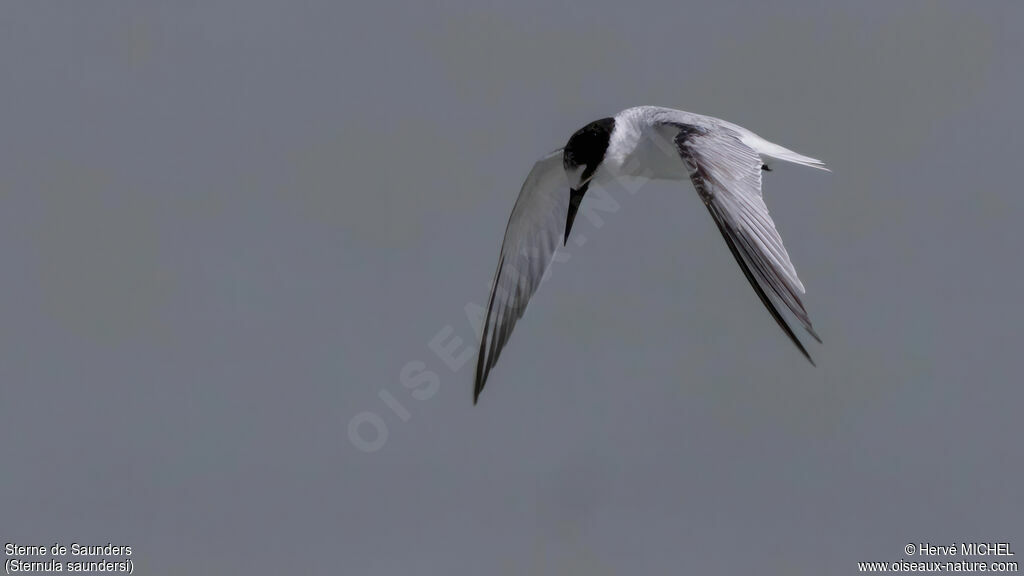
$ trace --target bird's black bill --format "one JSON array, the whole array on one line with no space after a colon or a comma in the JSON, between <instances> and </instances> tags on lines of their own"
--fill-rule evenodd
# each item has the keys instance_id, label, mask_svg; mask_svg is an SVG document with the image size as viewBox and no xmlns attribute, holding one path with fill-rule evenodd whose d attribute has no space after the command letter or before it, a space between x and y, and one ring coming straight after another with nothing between
<instances>
[{"instance_id":1,"label":"bird's black bill","mask_svg":"<svg viewBox=\"0 0 1024 576\"><path fill-rule=\"evenodd\" d=\"M580 204L585 194L589 184L585 184L578 190L574 189L570 189L570 201L568 206L567 217L563 242L563 246L566 244L575 218Z\"/></svg>"}]
</instances>

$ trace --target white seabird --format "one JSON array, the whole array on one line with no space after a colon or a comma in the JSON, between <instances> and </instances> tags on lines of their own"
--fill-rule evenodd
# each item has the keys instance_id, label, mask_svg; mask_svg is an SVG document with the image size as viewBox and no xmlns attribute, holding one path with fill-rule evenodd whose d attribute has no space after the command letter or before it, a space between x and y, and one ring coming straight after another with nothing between
<instances>
[{"instance_id":1,"label":"white seabird","mask_svg":"<svg viewBox=\"0 0 1024 576\"><path fill-rule=\"evenodd\" d=\"M800 297L805 291L761 196L761 178L769 160L781 160L828 171L822 162L769 142L743 127L715 118L662 107L642 106L624 110L613 117L593 121L573 134L566 145L537 161L527 178L509 218L485 315L475 377L474 405L485 384L489 373L550 264L559 241L566 243L580 203L590 185L605 184L621 177L678 180L689 179L709 211L744 274L773 318L806 358L814 362L775 304L781 301L810 335L819 342Z\"/></svg>"}]
</instances>

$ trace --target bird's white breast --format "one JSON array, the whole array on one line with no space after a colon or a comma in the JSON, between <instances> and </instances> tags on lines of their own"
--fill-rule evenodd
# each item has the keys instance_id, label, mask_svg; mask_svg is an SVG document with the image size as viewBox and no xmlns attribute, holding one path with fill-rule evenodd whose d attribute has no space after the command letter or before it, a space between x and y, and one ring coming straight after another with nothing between
<instances>
[{"instance_id":1,"label":"bird's white breast","mask_svg":"<svg viewBox=\"0 0 1024 576\"><path fill-rule=\"evenodd\" d=\"M615 123L603 163L606 177L614 178L620 176L675 180L688 179L690 174L675 148L674 138L679 129L653 122L649 110L643 107L624 110L615 117Z\"/></svg>"}]
</instances>

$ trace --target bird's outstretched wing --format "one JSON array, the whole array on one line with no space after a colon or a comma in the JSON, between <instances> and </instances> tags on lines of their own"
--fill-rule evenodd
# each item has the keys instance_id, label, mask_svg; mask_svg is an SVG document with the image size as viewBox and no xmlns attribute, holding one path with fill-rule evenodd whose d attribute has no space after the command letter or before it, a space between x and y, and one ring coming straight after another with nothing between
<instances>
[{"instance_id":1,"label":"bird's outstretched wing","mask_svg":"<svg viewBox=\"0 0 1024 576\"><path fill-rule=\"evenodd\" d=\"M812 337L821 342L814 330L800 297L804 289L765 204L761 193L762 161L757 152L742 141L742 135L722 126L676 125L679 131L675 138L675 145L688 169L693 184L712 216L736 260L759 297L778 324L809 361L814 362L776 306L776 301L781 301Z\"/></svg>"},{"instance_id":2,"label":"bird's outstretched wing","mask_svg":"<svg viewBox=\"0 0 1024 576\"><path fill-rule=\"evenodd\" d=\"M474 405L484 386L489 372L496 362L516 322L523 314L531 297L539 285L563 236L570 196L569 185L562 165L562 150L560 149L537 161L523 185L508 222L486 311L477 361L474 392Z\"/></svg>"}]
</instances>

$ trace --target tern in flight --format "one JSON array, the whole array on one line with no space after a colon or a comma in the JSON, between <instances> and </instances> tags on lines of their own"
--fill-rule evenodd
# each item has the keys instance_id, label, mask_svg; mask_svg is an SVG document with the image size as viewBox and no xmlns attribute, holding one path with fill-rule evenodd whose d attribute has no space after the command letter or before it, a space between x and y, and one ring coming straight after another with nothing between
<instances>
[{"instance_id":1,"label":"tern in flight","mask_svg":"<svg viewBox=\"0 0 1024 576\"><path fill-rule=\"evenodd\" d=\"M565 245L580 204L590 185L602 185L621 177L691 181L753 289L776 322L804 356L814 362L776 305L781 302L811 336L820 343L800 297L805 291L766 207L761 192L762 171L770 170L766 162L781 160L828 171L822 162L769 142L743 127L715 118L662 107L641 106L589 123L572 135L565 146L540 159L527 176L508 222L486 310L475 374L474 405L511 332L547 271L559 242Z\"/></svg>"}]
</instances>

